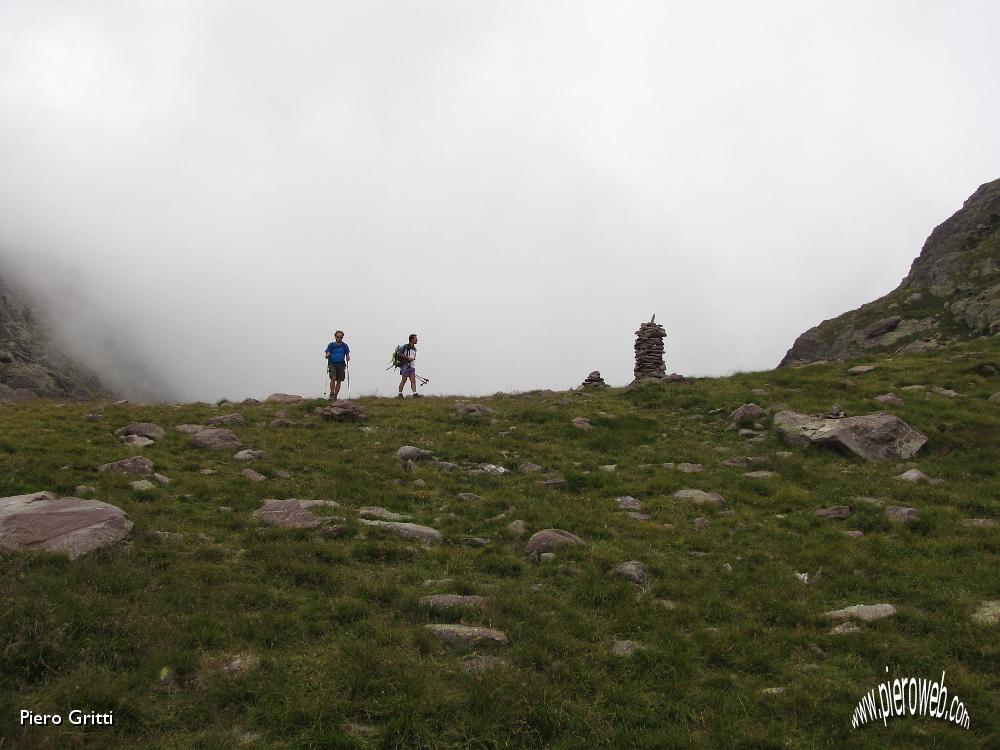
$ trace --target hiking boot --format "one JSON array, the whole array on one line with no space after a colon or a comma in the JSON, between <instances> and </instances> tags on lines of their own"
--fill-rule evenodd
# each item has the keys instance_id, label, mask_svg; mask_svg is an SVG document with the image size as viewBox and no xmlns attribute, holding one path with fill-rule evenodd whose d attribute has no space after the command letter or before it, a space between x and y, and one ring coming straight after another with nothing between
<instances>
[{"instance_id":1,"label":"hiking boot","mask_svg":"<svg viewBox=\"0 0 1000 750\"><path fill-rule=\"evenodd\" d=\"M404 395L402 393L398 393L398 394L397 398L401 398L400 399L404 398Z\"/></svg>"},{"instance_id":2,"label":"hiking boot","mask_svg":"<svg viewBox=\"0 0 1000 750\"><path fill-rule=\"evenodd\" d=\"M422 398L423 396L421 394L417 393L413 393L412 396L414 398Z\"/></svg>"}]
</instances>

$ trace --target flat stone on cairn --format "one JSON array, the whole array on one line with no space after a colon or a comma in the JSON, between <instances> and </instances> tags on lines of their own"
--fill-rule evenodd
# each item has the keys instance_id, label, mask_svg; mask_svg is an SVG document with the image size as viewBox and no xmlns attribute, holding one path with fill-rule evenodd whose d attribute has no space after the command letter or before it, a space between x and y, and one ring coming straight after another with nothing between
<instances>
[{"instance_id":1,"label":"flat stone on cairn","mask_svg":"<svg viewBox=\"0 0 1000 750\"><path fill-rule=\"evenodd\" d=\"M587 388L595 388L607 387L607 384L602 377L599 371L592 371L582 383L582 387Z\"/></svg>"},{"instance_id":2,"label":"flat stone on cairn","mask_svg":"<svg viewBox=\"0 0 1000 750\"><path fill-rule=\"evenodd\" d=\"M650 322L641 324L636 333L635 352L634 383L647 379L663 379L667 377L665 368L663 339L666 335L665 329L660 325L655 323L655 314Z\"/></svg>"}]
</instances>

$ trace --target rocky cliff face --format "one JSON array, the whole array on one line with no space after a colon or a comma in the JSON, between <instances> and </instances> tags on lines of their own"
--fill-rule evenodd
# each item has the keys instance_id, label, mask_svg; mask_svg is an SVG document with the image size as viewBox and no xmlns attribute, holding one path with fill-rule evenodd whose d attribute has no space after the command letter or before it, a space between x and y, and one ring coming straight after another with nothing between
<instances>
[{"instance_id":1,"label":"rocky cliff face","mask_svg":"<svg viewBox=\"0 0 1000 750\"><path fill-rule=\"evenodd\" d=\"M800 335L779 365L784 367L822 360L841 359L870 351L898 350L917 351L936 347L949 340L1000 333L1000 179L983 185L972 194L958 212L933 230L904 280L893 292L858 309L823 322Z\"/></svg>"},{"instance_id":2,"label":"rocky cliff face","mask_svg":"<svg viewBox=\"0 0 1000 750\"><path fill-rule=\"evenodd\" d=\"M111 395L95 375L73 361L54 345L44 323L19 292L0 274L0 401L27 400L39 397L84 399L106 397Z\"/></svg>"}]
</instances>

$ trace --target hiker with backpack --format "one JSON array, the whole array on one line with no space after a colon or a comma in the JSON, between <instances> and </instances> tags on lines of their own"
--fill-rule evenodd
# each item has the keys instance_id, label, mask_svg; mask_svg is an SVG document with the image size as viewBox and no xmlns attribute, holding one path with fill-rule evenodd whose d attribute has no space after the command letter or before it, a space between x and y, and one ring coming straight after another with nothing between
<instances>
[{"instance_id":1,"label":"hiker with backpack","mask_svg":"<svg viewBox=\"0 0 1000 750\"><path fill-rule=\"evenodd\" d=\"M416 383L417 377L415 367L413 364L416 358L416 346L418 339L417 334L411 334L408 339L408 343L397 347L394 357L394 361L400 369L401 379L398 388L398 398L404 398L403 393L404 385L409 378L412 393L412 397L422 397L417 391L417 387Z\"/></svg>"},{"instance_id":2,"label":"hiker with backpack","mask_svg":"<svg viewBox=\"0 0 1000 750\"><path fill-rule=\"evenodd\" d=\"M338 329L335 333L335 341L330 343L325 350L325 356L328 361L328 371L330 378L330 401L337 401L341 386L345 378L347 366L350 360L350 348L343 340L345 333Z\"/></svg>"}]
</instances>

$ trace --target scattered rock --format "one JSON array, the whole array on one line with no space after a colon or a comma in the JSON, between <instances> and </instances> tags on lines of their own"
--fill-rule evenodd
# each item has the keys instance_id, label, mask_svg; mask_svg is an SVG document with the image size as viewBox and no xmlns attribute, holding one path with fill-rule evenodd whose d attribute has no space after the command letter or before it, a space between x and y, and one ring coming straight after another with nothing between
<instances>
[{"instance_id":1,"label":"scattered rock","mask_svg":"<svg viewBox=\"0 0 1000 750\"><path fill-rule=\"evenodd\" d=\"M74 490L74 496L80 498L84 498L96 494L96 490L93 486L81 485L77 485Z\"/></svg>"},{"instance_id":2,"label":"scattered rock","mask_svg":"<svg viewBox=\"0 0 1000 750\"><path fill-rule=\"evenodd\" d=\"M536 472L541 471L543 467L534 463L530 462L525 462L518 465L518 470L522 473L532 473Z\"/></svg>"},{"instance_id":3,"label":"scattered rock","mask_svg":"<svg viewBox=\"0 0 1000 750\"><path fill-rule=\"evenodd\" d=\"M989 397L988 401L992 403L1000 403L1000 392L996 392Z\"/></svg>"},{"instance_id":4,"label":"scattered rock","mask_svg":"<svg viewBox=\"0 0 1000 750\"><path fill-rule=\"evenodd\" d=\"M312 513L309 509L308 501L301 501L294 498L290 499L266 499L263 506L250 514L251 517L265 524L285 528L297 529L306 528L315 528L321 525L324 520ZM222 512L231 512L231 507L224 510L225 506L218 508Z\"/></svg>"},{"instance_id":5,"label":"scattered rock","mask_svg":"<svg viewBox=\"0 0 1000 750\"><path fill-rule=\"evenodd\" d=\"M384 528L403 538L412 539L431 544L435 544L439 543L443 540L443 536L441 532L432 528L412 523L372 520L363 519L362 524Z\"/></svg>"},{"instance_id":6,"label":"scattered rock","mask_svg":"<svg viewBox=\"0 0 1000 750\"><path fill-rule=\"evenodd\" d=\"M1000 624L1000 601L985 601L982 605L972 616L972 620L978 624L990 626Z\"/></svg>"},{"instance_id":7,"label":"scattered rock","mask_svg":"<svg viewBox=\"0 0 1000 750\"><path fill-rule=\"evenodd\" d=\"M231 658L221 669L222 673L231 676L239 676L255 670L261 665L261 658L251 653L240 653Z\"/></svg>"},{"instance_id":8,"label":"scattered rock","mask_svg":"<svg viewBox=\"0 0 1000 750\"><path fill-rule=\"evenodd\" d=\"M131 489L135 491L148 491L152 490L156 487L151 481L143 479L131 482L130 485Z\"/></svg>"},{"instance_id":9,"label":"scattered rock","mask_svg":"<svg viewBox=\"0 0 1000 750\"><path fill-rule=\"evenodd\" d=\"M406 445L399 448L396 452L396 457L400 462L430 460L433 456L431 451L421 449L414 446L410 446Z\"/></svg>"},{"instance_id":10,"label":"scattered rock","mask_svg":"<svg viewBox=\"0 0 1000 750\"><path fill-rule=\"evenodd\" d=\"M221 450L238 448L242 446L241 442L232 431L224 428L208 428L195 433L191 438L191 443L197 447Z\"/></svg>"},{"instance_id":11,"label":"scattered rock","mask_svg":"<svg viewBox=\"0 0 1000 750\"><path fill-rule=\"evenodd\" d=\"M487 602L485 597L474 595L440 594L425 596L420 599L420 604L425 607L433 609L446 610L458 610L467 609L484 610Z\"/></svg>"},{"instance_id":12,"label":"scattered rock","mask_svg":"<svg viewBox=\"0 0 1000 750\"><path fill-rule=\"evenodd\" d=\"M578 428L583 430L587 430L592 429L593 426L591 421L589 418L581 417L577 417L572 420L572 425Z\"/></svg>"},{"instance_id":13,"label":"scattered rock","mask_svg":"<svg viewBox=\"0 0 1000 750\"><path fill-rule=\"evenodd\" d=\"M611 650L612 655L619 657L627 657L636 653L644 648L642 644L636 641L628 640L615 640L612 645Z\"/></svg>"},{"instance_id":14,"label":"scattered rock","mask_svg":"<svg viewBox=\"0 0 1000 750\"><path fill-rule=\"evenodd\" d=\"M299 403L304 400L302 396L291 394L275 393L270 395L266 399L266 403L280 403L284 404Z\"/></svg>"},{"instance_id":15,"label":"scattered rock","mask_svg":"<svg viewBox=\"0 0 1000 750\"><path fill-rule=\"evenodd\" d=\"M626 515L634 520L643 521L647 521L652 519L651 515L645 513L634 511L629 511Z\"/></svg>"},{"instance_id":16,"label":"scattered rock","mask_svg":"<svg viewBox=\"0 0 1000 750\"><path fill-rule=\"evenodd\" d=\"M139 456L125 459L102 465L98 467L98 472L113 472L128 475L132 474L145 475L150 475L153 471L153 463L150 459Z\"/></svg>"},{"instance_id":17,"label":"scattered rock","mask_svg":"<svg viewBox=\"0 0 1000 750\"><path fill-rule=\"evenodd\" d=\"M577 545L582 544L582 540L578 537L571 533L560 529L551 528L538 531L530 537L525 548L527 552L532 553L534 552L545 553L564 545Z\"/></svg>"},{"instance_id":18,"label":"scattered rock","mask_svg":"<svg viewBox=\"0 0 1000 750\"><path fill-rule=\"evenodd\" d=\"M218 474L215 470L210 468L200 469L199 474L206 476L212 476Z\"/></svg>"},{"instance_id":19,"label":"scattered rock","mask_svg":"<svg viewBox=\"0 0 1000 750\"><path fill-rule=\"evenodd\" d=\"M742 475L747 478L763 480L773 478L779 476L776 472L764 470L757 470L745 473Z\"/></svg>"},{"instance_id":20,"label":"scattered rock","mask_svg":"<svg viewBox=\"0 0 1000 750\"><path fill-rule=\"evenodd\" d=\"M891 406L896 407L901 407L905 406L905 402L893 393L889 393L878 396L873 399L874 403L880 406L887 407Z\"/></svg>"},{"instance_id":21,"label":"scattered rock","mask_svg":"<svg viewBox=\"0 0 1000 750\"><path fill-rule=\"evenodd\" d=\"M825 616L835 621L839 622L854 618L864 621L872 621L880 619L896 614L896 607L890 604L880 603L882 604L869 605L859 604L842 609L825 612Z\"/></svg>"},{"instance_id":22,"label":"scattered rock","mask_svg":"<svg viewBox=\"0 0 1000 750\"><path fill-rule=\"evenodd\" d=\"M132 447L141 448L147 447L154 444L155 441L145 437L137 435L128 435L121 438L122 442Z\"/></svg>"},{"instance_id":23,"label":"scattered rock","mask_svg":"<svg viewBox=\"0 0 1000 750\"><path fill-rule=\"evenodd\" d=\"M917 384L906 386L900 390L913 392L920 391L925 391L927 390L926 386Z\"/></svg>"},{"instance_id":24,"label":"scattered rock","mask_svg":"<svg viewBox=\"0 0 1000 750\"><path fill-rule=\"evenodd\" d=\"M243 462L255 460L264 457L264 450L257 450L245 449L234 454L234 459L237 461Z\"/></svg>"},{"instance_id":25,"label":"scattered rock","mask_svg":"<svg viewBox=\"0 0 1000 750\"><path fill-rule=\"evenodd\" d=\"M919 513L917 509L910 507L898 506L892 505L885 508L886 516L892 521L896 523L904 523L919 520Z\"/></svg>"},{"instance_id":26,"label":"scattered rock","mask_svg":"<svg viewBox=\"0 0 1000 750\"><path fill-rule=\"evenodd\" d=\"M860 530L847 530L843 532L846 536L853 538L859 538L864 536L864 532Z\"/></svg>"},{"instance_id":27,"label":"scattered rock","mask_svg":"<svg viewBox=\"0 0 1000 750\"><path fill-rule=\"evenodd\" d=\"M684 500L688 500L697 505L711 505L717 507L721 507L725 505L725 501L723 497L717 493L713 492L707 492L695 489L682 489L673 494L673 499Z\"/></svg>"},{"instance_id":28,"label":"scattered rock","mask_svg":"<svg viewBox=\"0 0 1000 750\"><path fill-rule=\"evenodd\" d=\"M931 389L934 393L950 398L956 398L960 396L960 394L953 390L935 386Z\"/></svg>"},{"instance_id":29,"label":"scattered rock","mask_svg":"<svg viewBox=\"0 0 1000 750\"><path fill-rule=\"evenodd\" d=\"M696 463L678 463L676 469L682 473L686 473L687 474L700 472L704 470L704 466Z\"/></svg>"},{"instance_id":30,"label":"scattered rock","mask_svg":"<svg viewBox=\"0 0 1000 750\"><path fill-rule=\"evenodd\" d=\"M536 481L536 484L543 487L554 489L564 489L568 487L568 481L564 479L547 479Z\"/></svg>"},{"instance_id":31,"label":"scattered rock","mask_svg":"<svg viewBox=\"0 0 1000 750\"><path fill-rule=\"evenodd\" d=\"M830 445L850 452L867 460L902 459L912 459L927 441L927 437L894 415L882 412L862 416L831 419L781 410L774 417L774 427L785 442L794 447L804 447L811 444Z\"/></svg>"},{"instance_id":32,"label":"scattered rock","mask_svg":"<svg viewBox=\"0 0 1000 750\"><path fill-rule=\"evenodd\" d=\"M269 423L270 428L279 428L277 429L285 428L289 428L294 427L294 423L287 419L283 418L276 418Z\"/></svg>"},{"instance_id":33,"label":"scattered rock","mask_svg":"<svg viewBox=\"0 0 1000 750\"><path fill-rule=\"evenodd\" d=\"M235 413L213 417L206 420L206 425L213 427L224 426L245 426L245 419L241 414Z\"/></svg>"},{"instance_id":34,"label":"scattered rock","mask_svg":"<svg viewBox=\"0 0 1000 750\"><path fill-rule=\"evenodd\" d=\"M764 410L758 405L754 403L745 403L730 413L730 419L737 425L748 425L761 418L764 414Z\"/></svg>"},{"instance_id":35,"label":"scattered rock","mask_svg":"<svg viewBox=\"0 0 1000 750\"><path fill-rule=\"evenodd\" d=\"M831 635L846 635L860 632L860 627L852 621L846 621L832 628L830 632Z\"/></svg>"},{"instance_id":36,"label":"scattered rock","mask_svg":"<svg viewBox=\"0 0 1000 750\"><path fill-rule=\"evenodd\" d=\"M857 375L866 373L874 370L877 366L867 365L859 365L849 369L847 374L853 375Z\"/></svg>"},{"instance_id":37,"label":"scattered rock","mask_svg":"<svg viewBox=\"0 0 1000 750\"><path fill-rule=\"evenodd\" d=\"M467 657L462 660L460 666L463 671L477 673L491 669L506 668L508 665L505 659L491 655L474 654Z\"/></svg>"},{"instance_id":38,"label":"scattered rock","mask_svg":"<svg viewBox=\"0 0 1000 750\"><path fill-rule=\"evenodd\" d=\"M994 527L998 525L997 521L994 519L978 518L969 518L964 520L963 518L962 525L966 527Z\"/></svg>"},{"instance_id":39,"label":"scattered rock","mask_svg":"<svg viewBox=\"0 0 1000 750\"><path fill-rule=\"evenodd\" d=\"M163 439L166 435L166 431L156 424L147 422L138 422L130 424L115 431L115 435L122 437L133 436L140 436L148 439L152 441Z\"/></svg>"},{"instance_id":40,"label":"scattered rock","mask_svg":"<svg viewBox=\"0 0 1000 750\"><path fill-rule=\"evenodd\" d=\"M477 494L466 492L462 492L457 495L457 498L464 501L475 501L480 500L483 498Z\"/></svg>"},{"instance_id":41,"label":"scattered rock","mask_svg":"<svg viewBox=\"0 0 1000 750\"><path fill-rule=\"evenodd\" d=\"M929 482L929 477L925 474L917 469L911 469L893 477L899 480L913 483L924 482Z\"/></svg>"},{"instance_id":42,"label":"scattered rock","mask_svg":"<svg viewBox=\"0 0 1000 750\"><path fill-rule=\"evenodd\" d=\"M240 472L242 476L249 480L253 482L260 482L265 480L266 478L264 475L250 468L245 468Z\"/></svg>"},{"instance_id":43,"label":"scattered rock","mask_svg":"<svg viewBox=\"0 0 1000 750\"><path fill-rule=\"evenodd\" d=\"M411 516L393 512L383 507L377 506L366 506L358 509L357 513L362 516L387 521L404 521L409 520Z\"/></svg>"},{"instance_id":44,"label":"scattered rock","mask_svg":"<svg viewBox=\"0 0 1000 750\"><path fill-rule=\"evenodd\" d=\"M486 463L478 465L479 470L480 470L487 474L495 476L501 476L510 472L502 466Z\"/></svg>"},{"instance_id":45,"label":"scattered rock","mask_svg":"<svg viewBox=\"0 0 1000 750\"><path fill-rule=\"evenodd\" d=\"M647 572L645 566L641 562L632 560L619 564L615 569L616 573L641 586L645 584L647 577Z\"/></svg>"},{"instance_id":46,"label":"scattered rock","mask_svg":"<svg viewBox=\"0 0 1000 750\"><path fill-rule=\"evenodd\" d=\"M508 524L507 528L510 533L516 536L520 537L527 533L527 525L524 520L517 519Z\"/></svg>"},{"instance_id":47,"label":"scattered rock","mask_svg":"<svg viewBox=\"0 0 1000 750\"><path fill-rule=\"evenodd\" d=\"M359 422L367 420L368 416L362 407L352 402L338 401L332 403L321 410L320 415L325 421L348 422Z\"/></svg>"},{"instance_id":48,"label":"scattered rock","mask_svg":"<svg viewBox=\"0 0 1000 750\"><path fill-rule=\"evenodd\" d=\"M178 542L183 540L184 536L182 533L157 530L153 530L153 535L167 542Z\"/></svg>"},{"instance_id":49,"label":"scattered rock","mask_svg":"<svg viewBox=\"0 0 1000 750\"><path fill-rule=\"evenodd\" d=\"M161 484L165 485L171 483L171 479L168 477L160 473L154 473L153 476L154 479Z\"/></svg>"},{"instance_id":50,"label":"scattered rock","mask_svg":"<svg viewBox=\"0 0 1000 750\"><path fill-rule=\"evenodd\" d=\"M482 404L470 404L468 405L463 405L456 409L456 413L462 416L478 417L483 416L491 416L495 414L494 410Z\"/></svg>"},{"instance_id":51,"label":"scattered rock","mask_svg":"<svg viewBox=\"0 0 1000 750\"><path fill-rule=\"evenodd\" d=\"M818 509L815 511L815 515L820 517L834 519L846 519L852 515L852 511L849 506L839 505Z\"/></svg>"},{"instance_id":52,"label":"scattered rock","mask_svg":"<svg viewBox=\"0 0 1000 750\"><path fill-rule=\"evenodd\" d=\"M902 321L902 317L898 315L894 315L880 320L873 323L863 330L863 334L866 339L876 338L892 331L896 329Z\"/></svg>"},{"instance_id":53,"label":"scattered rock","mask_svg":"<svg viewBox=\"0 0 1000 750\"><path fill-rule=\"evenodd\" d=\"M617 471L617 465L611 464L607 465L602 465L598 467L600 471L607 473L613 473Z\"/></svg>"},{"instance_id":54,"label":"scattered rock","mask_svg":"<svg viewBox=\"0 0 1000 750\"><path fill-rule=\"evenodd\" d=\"M639 500L631 496L621 496L614 499L621 509L628 510L634 510L636 511L641 510L641 504Z\"/></svg>"},{"instance_id":55,"label":"scattered rock","mask_svg":"<svg viewBox=\"0 0 1000 750\"><path fill-rule=\"evenodd\" d=\"M110 547L127 537L134 525L120 508L96 500L71 497L57 499L51 492L41 492L32 494L0 498L0 548L7 551L40 550L64 554L72 560L98 549Z\"/></svg>"},{"instance_id":56,"label":"scattered rock","mask_svg":"<svg viewBox=\"0 0 1000 750\"><path fill-rule=\"evenodd\" d=\"M481 627L475 627L453 624L431 624L423 626L430 634L449 645L454 646L473 648L481 646L489 646L494 645L505 646L509 645L509 639L502 631L491 628Z\"/></svg>"},{"instance_id":57,"label":"scattered rock","mask_svg":"<svg viewBox=\"0 0 1000 750\"><path fill-rule=\"evenodd\" d=\"M189 424L182 424L176 426L174 429L178 432L186 434L195 434L205 429L205 425Z\"/></svg>"},{"instance_id":58,"label":"scattered rock","mask_svg":"<svg viewBox=\"0 0 1000 750\"><path fill-rule=\"evenodd\" d=\"M97 414L88 414L83 417L84 421L93 423L94 422L98 422L103 419L103 415Z\"/></svg>"}]
</instances>

